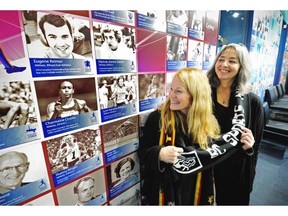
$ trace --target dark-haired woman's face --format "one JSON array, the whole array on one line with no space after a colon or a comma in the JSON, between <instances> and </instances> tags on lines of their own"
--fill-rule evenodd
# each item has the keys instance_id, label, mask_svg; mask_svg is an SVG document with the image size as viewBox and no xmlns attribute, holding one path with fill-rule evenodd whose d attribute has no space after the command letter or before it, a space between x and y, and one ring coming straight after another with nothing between
<instances>
[{"instance_id":1,"label":"dark-haired woman's face","mask_svg":"<svg viewBox=\"0 0 288 216\"><path fill-rule=\"evenodd\" d=\"M226 48L228 49L224 50L218 58L218 59L215 65L215 70L217 75L220 80L220 81L227 80L227 81L234 80L234 79L238 73L240 68L240 63L237 56L236 51L232 48Z\"/></svg>"},{"instance_id":2,"label":"dark-haired woman's face","mask_svg":"<svg viewBox=\"0 0 288 216\"><path fill-rule=\"evenodd\" d=\"M128 160L125 164L124 163L119 172L119 174L121 179L128 179L126 178L130 177L132 168L131 164Z\"/></svg>"}]
</instances>

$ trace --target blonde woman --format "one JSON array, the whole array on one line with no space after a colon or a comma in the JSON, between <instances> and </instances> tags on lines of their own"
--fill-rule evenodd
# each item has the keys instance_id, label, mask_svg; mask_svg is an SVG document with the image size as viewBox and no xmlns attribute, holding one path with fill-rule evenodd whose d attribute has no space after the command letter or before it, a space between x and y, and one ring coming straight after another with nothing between
<instances>
[{"instance_id":1,"label":"blonde woman","mask_svg":"<svg viewBox=\"0 0 288 216\"><path fill-rule=\"evenodd\" d=\"M143 128L143 135L140 140L139 156L144 176L144 182L142 193L148 205L214 205L214 191L212 166L226 158L229 154L237 149L248 150L253 146L254 140L251 131L243 127L245 120L243 111L240 99L237 109L235 109L234 123L233 128L230 132L220 136L220 128L216 119L213 114L211 94L211 89L207 77L201 70L189 68L185 68L177 72L172 81L169 95L164 103L160 106L158 110L151 112L147 119Z\"/></svg>"}]
</instances>

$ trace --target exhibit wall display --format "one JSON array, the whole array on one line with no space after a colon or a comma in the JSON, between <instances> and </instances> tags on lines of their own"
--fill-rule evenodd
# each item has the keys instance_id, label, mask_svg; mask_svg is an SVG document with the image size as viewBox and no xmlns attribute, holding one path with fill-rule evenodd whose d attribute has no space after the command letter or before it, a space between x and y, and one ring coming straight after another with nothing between
<instances>
[{"instance_id":1,"label":"exhibit wall display","mask_svg":"<svg viewBox=\"0 0 288 216\"><path fill-rule=\"evenodd\" d=\"M216 56L220 11L191 11L187 10L151 11L122 10L116 11L109 10L73 11L22 11L0 11L0 76L0 178L4 178L12 172L18 172L20 177L6 185L0 183L0 205L137 205L141 205L141 169L137 151L139 147L139 136L147 115L165 101L173 77L176 71L185 67L195 67L207 71ZM275 13L270 16L273 22L265 22L263 35L253 33L254 58L258 59L258 55L273 56L275 52L267 53L264 49L258 50L265 37L274 38L274 44L268 44L275 51L279 33L278 24L281 17ZM122 176L121 172L122 166L130 169L131 173ZM270 75L272 64L266 61L265 70ZM254 15L263 20L263 14Z\"/></svg>"},{"instance_id":2,"label":"exhibit wall display","mask_svg":"<svg viewBox=\"0 0 288 216\"><path fill-rule=\"evenodd\" d=\"M251 39L250 52L253 64L252 72L252 76L250 80L253 86L253 91L256 92L264 101L265 94L265 90L272 86L273 86L274 77L276 68L276 64L279 46L280 42L280 38L283 20L283 14L279 11L255 11L254 13Z\"/></svg>"}]
</instances>

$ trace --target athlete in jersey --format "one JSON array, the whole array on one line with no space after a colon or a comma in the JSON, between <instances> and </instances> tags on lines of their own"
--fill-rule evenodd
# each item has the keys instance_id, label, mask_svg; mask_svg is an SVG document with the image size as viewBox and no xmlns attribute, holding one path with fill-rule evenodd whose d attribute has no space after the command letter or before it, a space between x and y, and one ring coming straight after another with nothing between
<instances>
[{"instance_id":1,"label":"athlete in jersey","mask_svg":"<svg viewBox=\"0 0 288 216\"><path fill-rule=\"evenodd\" d=\"M62 106L57 112L56 118L62 117L73 116L71 115L76 115L80 114L81 110L79 104L76 99L72 100L74 101L74 105L71 107L66 108Z\"/></svg>"},{"instance_id":2,"label":"athlete in jersey","mask_svg":"<svg viewBox=\"0 0 288 216\"><path fill-rule=\"evenodd\" d=\"M116 86L114 91L111 97L111 99L114 99L115 97L116 102L116 106L118 106L123 105L127 103L127 99L126 98L128 94L127 88L125 87L124 82L124 77L122 76L121 75L118 79L118 85Z\"/></svg>"},{"instance_id":3,"label":"athlete in jersey","mask_svg":"<svg viewBox=\"0 0 288 216\"><path fill-rule=\"evenodd\" d=\"M65 166L70 167L75 165L76 163L81 162L81 147L85 149L84 145L83 144L78 142L76 137L70 134L71 135L64 136L61 141L61 144L59 150L57 154L58 160L63 161Z\"/></svg>"},{"instance_id":4,"label":"athlete in jersey","mask_svg":"<svg viewBox=\"0 0 288 216\"><path fill-rule=\"evenodd\" d=\"M60 85L59 92L60 98L55 102L48 104L47 109L47 120L58 118L66 117L79 114L82 112L89 112L91 111L89 107L87 105L85 100L84 100L73 98L74 90L73 84L69 81L63 81Z\"/></svg>"},{"instance_id":5,"label":"athlete in jersey","mask_svg":"<svg viewBox=\"0 0 288 216\"><path fill-rule=\"evenodd\" d=\"M153 75L151 78L151 82L148 87L147 89L146 98L148 99L152 98L156 98L157 96L157 89L159 88L158 85L158 80L156 75Z\"/></svg>"}]
</instances>

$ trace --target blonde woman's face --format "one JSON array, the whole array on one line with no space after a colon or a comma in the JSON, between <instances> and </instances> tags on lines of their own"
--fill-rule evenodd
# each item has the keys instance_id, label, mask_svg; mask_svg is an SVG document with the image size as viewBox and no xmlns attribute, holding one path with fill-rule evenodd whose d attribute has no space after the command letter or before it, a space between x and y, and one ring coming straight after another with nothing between
<instances>
[{"instance_id":1,"label":"blonde woman's face","mask_svg":"<svg viewBox=\"0 0 288 216\"><path fill-rule=\"evenodd\" d=\"M191 104L191 96L188 91L184 86L182 82L176 77L174 77L172 82L169 94L170 102L170 109L175 111L178 110L184 113L186 115Z\"/></svg>"}]
</instances>

